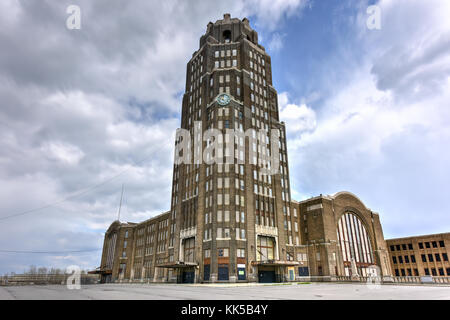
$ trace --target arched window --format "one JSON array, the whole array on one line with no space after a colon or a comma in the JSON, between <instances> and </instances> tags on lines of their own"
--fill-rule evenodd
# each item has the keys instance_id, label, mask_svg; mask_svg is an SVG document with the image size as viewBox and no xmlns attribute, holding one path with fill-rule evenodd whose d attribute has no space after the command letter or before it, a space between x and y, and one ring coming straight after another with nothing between
<instances>
[{"instance_id":1,"label":"arched window","mask_svg":"<svg viewBox=\"0 0 450 320\"><path fill-rule=\"evenodd\" d=\"M373 253L369 235L364 224L358 216L351 212L345 212L338 221L338 237L344 263L345 271L347 276L352 274L351 270L354 268L353 263L355 264L359 274L365 277L366 273L366 268L374 264Z\"/></svg>"},{"instance_id":2,"label":"arched window","mask_svg":"<svg viewBox=\"0 0 450 320\"><path fill-rule=\"evenodd\" d=\"M225 42L225 43L229 43L231 40L231 31L229 30L225 30L223 33L223 38Z\"/></svg>"}]
</instances>

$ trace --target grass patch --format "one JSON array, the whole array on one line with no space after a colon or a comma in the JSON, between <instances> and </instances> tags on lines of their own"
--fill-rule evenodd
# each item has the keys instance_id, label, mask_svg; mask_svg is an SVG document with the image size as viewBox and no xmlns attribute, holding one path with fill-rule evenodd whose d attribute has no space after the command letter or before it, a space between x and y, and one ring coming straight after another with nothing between
<instances>
[{"instance_id":1,"label":"grass patch","mask_svg":"<svg viewBox=\"0 0 450 320\"><path fill-rule=\"evenodd\" d=\"M311 284L311 282L297 282L297 285Z\"/></svg>"}]
</instances>

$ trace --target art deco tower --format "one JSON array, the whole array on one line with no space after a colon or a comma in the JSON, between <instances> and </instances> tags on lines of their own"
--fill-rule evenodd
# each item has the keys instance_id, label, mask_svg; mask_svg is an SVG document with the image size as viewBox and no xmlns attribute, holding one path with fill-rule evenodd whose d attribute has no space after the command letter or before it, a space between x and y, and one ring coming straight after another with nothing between
<instances>
[{"instance_id":1,"label":"art deco tower","mask_svg":"<svg viewBox=\"0 0 450 320\"><path fill-rule=\"evenodd\" d=\"M289 175L284 123L280 122L276 91L272 84L271 58L258 42L258 33L251 28L247 19L232 18L226 13L223 19L207 25L206 33L200 38L200 46L187 64L186 89L183 98L181 128L189 131L192 154L201 146L203 151L211 141L203 141L203 131L210 128L219 129L225 136L217 141L219 150L214 151L227 157L234 148L234 157L223 164L218 163L174 164L171 212L172 237L169 244L169 250L173 247L173 254L169 252L171 262L186 265L180 274L184 281L214 281L256 280L258 261L271 261L278 264L288 260L285 248L287 243L299 242L298 237L291 233ZM267 136L267 147L250 139L229 137L225 135L227 128L244 133L249 129L266 130L279 129L280 140L273 141ZM274 175L263 174L260 166L254 164L274 146L279 153L279 173ZM195 125L203 127L199 134L195 130ZM176 146L183 139L177 138Z\"/></svg>"}]
</instances>

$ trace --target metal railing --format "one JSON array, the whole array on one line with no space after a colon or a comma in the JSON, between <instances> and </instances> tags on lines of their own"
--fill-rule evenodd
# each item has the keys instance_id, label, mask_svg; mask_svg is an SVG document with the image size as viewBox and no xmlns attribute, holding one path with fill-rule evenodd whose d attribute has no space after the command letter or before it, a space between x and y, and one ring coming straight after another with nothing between
<instances>
[{"instance_id":1,"label":"metal railing","mask_svg":"<svg viewBox=\"0 0 450 320\"><path fill-rule=\"evenodd\" d=\"M424 277L420 276L397 276L387 277L383 279L383 277L370 277L364 276L366 277L361 276L357 277L345 276L337 276L331 281L344 282L362 282L366 283L371 281L381 283L398 283L415 284L413 283L422 284L450 284L450 277L444 276L428 276Z\"/></svg>"},{"instance_id":2,"label":"metal railing","mask_svg":"<svg viewBox=\"0 0 450 320\"><path fill-rule=\"evenodd\" d=\"M0 276L0 286L17 285L37 285L60 284L66 284L69 276L72 276L69 274L36 274L34 275L21 274L17 275ZM80 274L80 284L93 284L98 283L100 279L99 275L93 274Z\"/></svg>"}]
</instances>

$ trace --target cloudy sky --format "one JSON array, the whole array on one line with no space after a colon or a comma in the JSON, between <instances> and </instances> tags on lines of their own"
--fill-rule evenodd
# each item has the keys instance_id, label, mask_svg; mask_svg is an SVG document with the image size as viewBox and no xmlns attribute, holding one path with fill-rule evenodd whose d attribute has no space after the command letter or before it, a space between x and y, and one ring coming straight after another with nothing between
<instances>
[{"instance_id":1,"label":"cloudy sky","mask_svg":"<svg viewBox=\"0 0 450 320\"><path fill-rule=\"evenodd\" d=\"M177 1L45 0L1 0L0 8L0 251L53 251L49 253L0 253L0 273L22 271L30 265L64 267L73 264L86 268L98 267L101 252L57 253L101 248L105 229L117 216L121 186L126 185L121 217L122 221L140 221L169 209L171 185L174 134L180 122L181 97L184 91L186 64L196 49L209 21L215 21L228 12L234 17L248 17L272 59L274 85L278 92L282 119L287 123L292 195L295 200L346 190L356 193L372 210L380 213L386 238L450 231L450 165L450 21L447 16L450 6L447 0L326 1L320 0ZM81 30L66 29L67 7L75 3L81 7ZM381 30L367 29L367 7L375 3L380 8Z\"/></svg>"}]
</instances>

